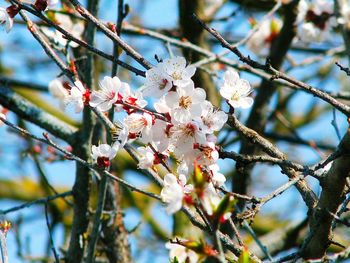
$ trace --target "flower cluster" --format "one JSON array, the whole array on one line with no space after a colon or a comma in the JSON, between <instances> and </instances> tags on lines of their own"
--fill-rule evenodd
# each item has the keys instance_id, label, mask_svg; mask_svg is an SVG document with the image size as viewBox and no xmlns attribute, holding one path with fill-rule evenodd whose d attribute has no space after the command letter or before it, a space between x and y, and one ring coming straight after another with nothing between
<instances>
[{"instance_id":1,"label":"flower cluster","mask_svg":"<svg viewBox=\"0 0 350 263\"><path fill-rule=\"evenodd\" d=\"M184 57L177 57L165 60L146 72L146 81L140 92L132 90L128 84L122 81L117 77L104 77L100 84L100 88L91 92L78 80L72 86L60 79L53 80L49 86L50 93L60 100L62 108L70 104L75 107L75 111L80 112L86 104L105 112L110 110L123 111L127 113L122 122L123 127L112 146L105 144L93 146L92 157L99 166L107 168L119 149L123 147L126 142L131 142L137 139L145 145L138 148L139 160L139 168L144 169L153 168L160 164L167 166L170 156L176 159L177 169L164 176L164 187L161 192L162 200L166 203L168 213L174 213L180 210L184 203L192 204L196 198L200 198L206 209L208 215L212 215L221 199L214 187L223 185L225 181L224 175L220 173L217 162L219 158L216 133L221 130L228 118L226 113L214 107L206 98L206 91L201 88L196 88L191 78L195 74L196 68L186 64ZM220 93L232 108L249 108L254 100L249 96L251 88L248 82L240 78L237 72L229 69L224 76L224 83L220 89ZM158 98L153 104L155 112L145 109L147 102L143 97L154 95ZM192 180L192 184L188 183Z\"/></svg>"},{"instance_id":2,"label":"flower cluster","mask_svg":"<svg viewBox=\"0 0 350 263\"><path fill-rule=\"evenodd\" d=\"M162 165L169 171L164 177L164 184L160 195L166 206L166 211L170 214L177 213L185 204L190 208L199 205L205 214L214 224L218 224L227 219L230 215L233 200L220 194L217 188L223 186L226 180L217 163L219 156L217 142L217 133L222 129L228 118L227 114L214 106L206 98L206 93L204 89L196 87L192 79L197 68L186 64L186 60L182 57L176 57L171 59L166 59L147 71L144 86L139 90L133 90L127 83L123 82L117 77L104 77L99 84L99 89L90 91L78 80L73 86L61 79L54 79L49 86L50 93L60 100L62 108L70 104L75 107L76 112L80 112L86 105L104 112L112 110L123 113L122 123L112 145L104 144L92 146L92 157L95 163L103 169L108 169L113 158L126 142L131 143L136 140L144 145L137 148L139 159L138 168L143 169L156 169L158 165ZM252 90L247 80L241 79L236 71L229 69L224 76L224 81L219 92L232 108L249 108L254 100L249 96ZM146 108L148 102L143 98L151 96L156 98L150 108ZM170 167L169 163L175 163L176 167Z\"/></svg>"},{"instance_id":3,"label":"flower cluster","mask_svg":"<svg viewBox=\"0 0 350 263\"><path fill-rule=\"evenodd\" d=\"M315 42L321 42L329 38L331 28L335 25L336 21L333 14L334 7L333 5L333 1L323 0L315 0L313 1L303 0L299 2L297 22L299 26L298 29L298 36L300 40L306 43Z\"/></svg>"}]
</instances>

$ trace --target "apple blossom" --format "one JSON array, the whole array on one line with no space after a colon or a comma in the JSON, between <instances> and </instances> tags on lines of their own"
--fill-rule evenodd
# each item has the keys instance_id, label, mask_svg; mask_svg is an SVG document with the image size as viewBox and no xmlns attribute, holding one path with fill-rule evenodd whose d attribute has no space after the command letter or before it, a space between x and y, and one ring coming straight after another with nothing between
<instances>
[{"instance_id":1,"label":"apple blossom","mask_svg":"<svg viewBox=\"0 0 350 263\"><path fill-rule=\"evenodd\" d=\"M0 25L5 25L5 29L7 33L12 29L13 25L13 19L9 14L7 11L7 9L0 7Z\"/></svg>"},{"instance_id":2,"label":"apple blossom","mask_svg":"<svg viewBox=\"0 0 350 263\"><path fill-rule=\"evenodd\" d=\"M162 201L166 203L167 207L166 208L167 214L171 214L175 213L181 209L183 203L183 199L185 195L185 194L189 194L193 189L193 186L190 184L186 185L187 180L185 175L181 174L180 174L178 179L174 174L173 174L169 173L165 175L164 180L164 186L162 190L160 195L162 199Z\"/></svg>"},{"instance_id":3,"label":"apple blossom","mask_svg":"<svg viewBox=\"0 0 350 263\"><path fill-rule=\"evenodd\" d=\"M93 145L92 148L92 157L95 162L101 167L106 168L110 166L110 160L111 160L115 157L118 150L118 149L107 144L102 144L98 146Z\"/></svg>"},{"instance_id":4,"label":"apple blossom","mask_svg":"<svg viewBox=\"0 0 350 263\"><path fill-rule=\"evenodd\" d=\"M248 81L240 78L237 72L231 69L230 69L225 72L224 79L224 85L220 89L220 93L222 97L226 98L228 103L234 108L241 108L245 109L251 107L253 103L253 99L249 95L252 91L252 90Z\"/></svg>"},{"instance_id":5,"label":"apple blossom","mask_svg":"<svg viewBox=\"0 0 350 263\"><path fill-rule=\"evenodd\" d=\"M193 251L181 245L172 243L171 242L167 242L165 245L166 248L169 249L169 256L170 260L174 260L176 258L178 263L197 263L199 260L199 256Z\"/></svg>"}]
</instances>

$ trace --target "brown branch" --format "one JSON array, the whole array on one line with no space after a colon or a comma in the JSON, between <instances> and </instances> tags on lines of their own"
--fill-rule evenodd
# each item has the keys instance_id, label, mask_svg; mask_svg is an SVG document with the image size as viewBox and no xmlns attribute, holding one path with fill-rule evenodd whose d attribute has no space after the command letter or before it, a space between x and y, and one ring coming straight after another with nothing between
<instances>
[{"instance_id":1,"label":"brown branch","mask_svg":"<svg viewBox=\"0 0 350 263\"><path fill-rule=\"evenodd\" d=\"M337 149L344 154L342 156L333 161L333 163L325 178L321 182L322 190L320 198L316 208L312 212L310 216L310 232L308 236L305 240L302 247L301 254L305 259L320 258L324 256L332 238L332 223L334 219L334 215L337 211L344 200L346 187L346 180L350 173L350 158L349 154L350 148L350 135L348 130Z\"/></svg>"},{"instance_id":2,"label":"brown branch","mask_svg":"<svg viewBox=\"0 0 350 263\"><path fill-rule=\"evenodd\" d=\"M108 28L92 14L79 3L79 1L75 0L69 0L74 6L78 13L92 23L104 33L107 37L116 42L120 45L120 46L126 53L128 55L135 59L136 61L146 69L150 69L152 66L146 59L133 48L120 38L117 33L116 33L112 31Z\"/></svg>"}]
</instances>

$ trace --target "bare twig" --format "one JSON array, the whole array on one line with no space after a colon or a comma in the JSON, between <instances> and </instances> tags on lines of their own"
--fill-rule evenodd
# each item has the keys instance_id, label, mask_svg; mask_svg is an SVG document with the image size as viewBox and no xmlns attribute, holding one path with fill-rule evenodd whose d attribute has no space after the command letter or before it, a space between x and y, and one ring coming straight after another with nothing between
<instances>
[{"instance_id":1,"label":"bare twig","mask_svg":"<svg viewBox=\"0 0 350 263\"><path fill-rule=\"evenodd\" d=\"M0 210L0 215L4 215L10 213L15 212L22 209L30 207L34 205L42 204L46 204L48 202L55 200L59 198L64 198L72 195L72 191L68 191L66 192L50 196L25 203L21 205L10 208L6 210Z\"/></svg>"},{"instance_id":2,"label":"bare twig","mask_svg":"<svg viewBox=\"0 0 350 263\"><path fill-rule=\"evenodd\" d=\"M45 206L45 217L48 230L49 234L50 243L52 252L53 252L55 260L56 263L59 263L59 256L56 250L53 239L51 232L51 225L49 221L48 208L48 204L46 201Z\"/></svg>"}]
</instances>

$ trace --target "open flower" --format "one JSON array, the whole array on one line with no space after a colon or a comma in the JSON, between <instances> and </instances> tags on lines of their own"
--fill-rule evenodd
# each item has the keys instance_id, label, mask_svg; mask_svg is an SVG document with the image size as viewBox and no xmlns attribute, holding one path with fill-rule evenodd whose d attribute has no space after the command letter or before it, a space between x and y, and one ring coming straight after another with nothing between
<instances>
[{"instance_id":1,"label":"open flower","mask_svg":"<svg viewBox=\"0 0 350 263\"><path fill-rule=\"evenodd\" d=\"M107 76L103 78L103 80L99 83L100 89L101 90L91 92L90 103L89 101L90 106L99 108L102 111L107 111L111 109L113 104L118 100L118 96L121 85L121 80L116 76L112 78Z\"/></svg>"},{"instance_id":2,"label":"open flower","mask_svg":"<svg viewBox=\"0 0 350 263\"><path fill-rule=\"evenodd\" d=\"M162 152L166 151L169 145L171 136L171 132L170 129L173 125L162 120L156 119L152 129L152 138L153 142L157 145L157 149L161 152Z\"/></svg>"},{"instance_id":3,"label":"open flower","mask_svg":"<svg viewBox=\"0 0 350 263\"><path fill-rule=\"evenodd\" d=\"M61 79L60 79L57 78L49 82L48 88L49 92L57 99L60 101L60 106L63 110L65 106L65 103L64 103L66 99L69 95L69 91L68 90L65 86Z\"/></svg>"},{"instance_id":4,"label":"open flower","mask_svg":"<svg viewBox=\"0 0 350 263\"><path fill-rule=\"evenodd\" d=\"M174 174L169 173L165 175L164 180L164 186L160 194L162 199L166 204L167 205L166 209L168 214L172 214L175 213L181 209L183 201L184 196L189 193L193 190L193 186L190 184L186 185L186 180L187 182L186 176L182 174L180 174L178 179Z\"/></svg>"},{"instance_id":5,"label":"open flower","mask_svg":"<svg viewBox=\"0 0 350 263\"><path fill-rule=\"evenodd\" d=\"M258 30L250 37L246 44L248 49L249 49L258 55L266 55L268 52L270 48L272 42L278 35L280 31L282 24L282 23L279 19L273 18L274 19L269 19L262 21L260 26Z\"/></svg>"},{"instance_id":6,"label":"open flower","mask_svg":"<svg viewBox=\"0 0 350 263\"><path fill-rule=\"evenodd\" d=\"M12 29L13 23L13 19L9 14L5 8L0 7L0 25L5 25L5 29L7 33Z\"/></svg>"},{"instance_id":7,"label":"open flower","mask_svg":"<svg viewBox=\"0 0 350 263\"><path fill-rule=\"evenodd\" d=\"M155 158L155 154L151 148L147 147L139 147L138 146L137 151L140 155L138 166L141 169L146 169L151 168L154 164Z\"/></svg>"},{"instance_id":8,"label":"open flower","mask_svg":"<svg viewBox=\"0 0 350 263\"><path fill-rule=\"evenodd\" d=\"M172 81L175 86L181 87L187 85L191 82L192 82L191 78L195 73L196 69L195 67L190 65L186 67L186 61L184 57L175 57L173 58L167 59L162 62L164 71L172 78Z\"/></svg>"},{"instance_id":9,"label":"open flower","mask_svg":"<svg viewBox=\"0 0 350 263\"><path fill-rule=\"evenodd\" d=\"M138 90L132 90L129 85L129 84L125 82L121 82L121 87L120 85L118 96L118 100L116 103L115 107L115 111L118 111L125 110L129 113L131 113L135 111L134 109L129 107L128 105L140 108L144 108L147 104L147 101L143 99L143 97L142 93Z\"/></svg>"},{"instance_id":10,"label":"open flower","mask_svg":"<svg viewBox=\"0 0 350 263\"><path fill-rule=\"evenodd\" d=\"M84 107L84 104L88 103L90 95L90 91L86 89L85 88L81 81L76 81L75 83L74 81L74 86L71 88L70 93L65 99L65 103L68 104L74 105L75 109L75 112L78 113L82 111Z\"/></svg>"},{"instance_id":11,"label":"open flower","mask_svg":"<svg viewBox=\"0 0 350 263\"><path fill-rule=\"evenodd\" d=\"M166 248L169 249L169 257L172 263L176 256L177 262L182 263L197 263L199 260L199 256L193 251L181 245L168 242L165 245Z\"/></svg>"},{"instance_id":12,"label":"open flower","mask_svg":"<svg viewBox=\"0 0 350 263\"><path fill-rule=\"evenodd\" d=\"M106 144L102 144L98 146L93 145L92 148L92 157L95 162L101 167L106 168L110 166L110 160L111 160L115 157L118 150L116 147L111 147L110 145Z\"/></svg>"},{"instance_id":13,"label":"open flower","mask_svg":"<svg viewBox=\"0 0 350 263\"><path fill-rule=\"evenodd\" d=\"M199 119L201 126L202 131L207 134L211 134L216 131L219 131L227 121L228 117L228 115L224 112L214 108L210 101L205 100L201 105L202 109L202 113Z\"/></svg>"},{"instance_id":14,"label":"open flower","mask_svg":"<svg viewBox=\"0 0 350 263\"><path fill-rule=\"evenodd\" d=\"M153 119L151 115L147 113L140 114L138 113L133 113L129 115L124 119L124 124L126 127L129 133L129 138L133 138L140 137L141 141L145 143L147 143L151 141L152 135L152 130L151 130L153 123Z\"/></svg>"},{"instance_id":15,"label":"open flower","mask_svg":"<svg viewBox=\"0 0 350 263\"><path fill-rule=\"evenodd\" d=\"M334 9L332 1L322 0L315 0L311 2L306 0L300 0L298 8L298 13L297 22L299 25L298 36L302 41L306 43L315 42L321 42L327 39L330 35L329 33L332 26L335 26L336 21L332 14Z\"/></svg>"},{"instance_id":16,"label":"open flower","mask_svg":"<svg viewBox=\"0 0 350 263\"><path fill-rule=\"evenodd\" d=\"M253 103L253 99L249 95L252 91L251 87L248 81L240 78L237 72L231 69L226 71L224 77L224 85L220 89L220 93L222 97L226 98L228 103L234 108L241 108L245 109L251 107Z\"/></svg>"},{"instance_id":17,"label":"open flower","mask_svg":"<svg viewBox=\"0 0 350 263\"><path fill-rule=\"evenodd\" d=\"M171 138L171 142L174 147L174 153L177 157L181 157L182 154L184 154L192 152L195 144L203 144L206 142L206 138L204 133L200 130L198 123L192 121L190 122L173 126L173 127L169 129L172 134Z\"/></svg>"},{"instance_id":18,"label":"open flower","mask_svg":"<svg viewBox=\"0 0 350 263\"><path fill-rule=\"evenodd\" d=\"M152 96L158 98L162 96L172 88L172 79L164 70L163 64L161 62L159 65L150 69L146 71L146 77L145 84L142 89L142 92L143 96Z\"/></svg>"},{"instance_id":19,"label":"open flower","mask_svg":"<svg viewBox=\"0 0 350 263\"><path fill-rule=\"evenodd\" d=\"M206 93L203 89L199 88L194 88L193 82L191 82L186 85L181 87L178 87L176 91L172 91L165 95L165 101L166 105L170 108L170 115L172 119L178 122L183 123L190 121L195 118L201 116L202 110L201 104L205 101Z\"/></svg>"}]
</instances>

